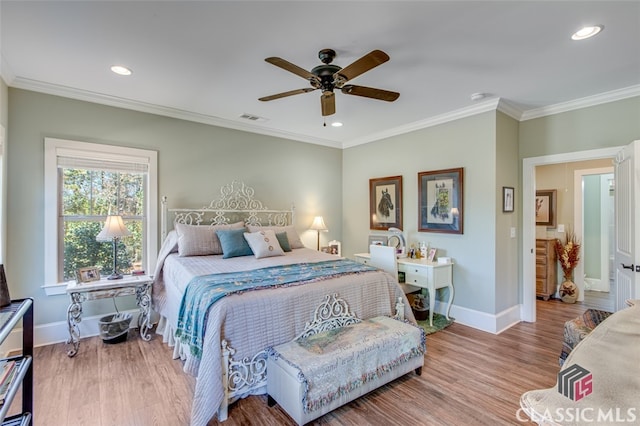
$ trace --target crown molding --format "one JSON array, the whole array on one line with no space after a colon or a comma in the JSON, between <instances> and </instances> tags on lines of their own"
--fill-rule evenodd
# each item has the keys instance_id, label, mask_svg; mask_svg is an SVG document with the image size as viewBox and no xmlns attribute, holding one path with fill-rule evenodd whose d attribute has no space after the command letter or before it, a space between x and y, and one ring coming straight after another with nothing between
<instances>
[{"instance_id":1,"label":"crown molding","mask_svg":"<svg viewBox=\"0 0 640 426\"><path fill-rule=\"evenodd\" d=\"M520 122L633 97L640 96L640 85L633 86L554 105L523 111L502 98L496 98L454 111L368 135L345 143L287 132L253 124L247 124L214 116L148 103L57 85L15 76L0 52L0 75L8 86L79 100L189 121L258 134L341 149L348 148L443 124L489 111L497 110Z\"/></svg>"},{"instance_id":2,"label":"crown molding","mask_svg":"<svg viewBox=\"0 0 640 426\"><path fill-rule=\"evenodd\" d=\"M128 99L59 85L55 85L35 80L18 77L12 80L11 87L27 90L110 106L179 119L226 128L303 142L337 148L342 148L339 142L271 129L253 124L251 125L210 115L201 114L189 111L150 103L135 101Z\"/></svg>"},{"instance_id":3,"label":"crown molding","mask_svg":"<svg viewBox=\"0 0 640 426\"><path fill-rule=\"evenodd\" d=\"M616 101L638 96L640 96L640 85L636 85L578 99L549 106L528 110L523 113L520 121L525 121L546 116L557 114Z\"/></svg>"},{"instance_id":4,"label":"crown molding","mask_svg":"<svg viewBox=\"0 0 640 426\"><path fill-rule=\"evenodd\" d=\"M357 139L343 144L343 148L348 148L396 136L453 121L468 117L489 111L496 110L500 98L496 98L448 113L432 117L380 132L372 134L366 137Z\"/></svg>"}]
</instances>

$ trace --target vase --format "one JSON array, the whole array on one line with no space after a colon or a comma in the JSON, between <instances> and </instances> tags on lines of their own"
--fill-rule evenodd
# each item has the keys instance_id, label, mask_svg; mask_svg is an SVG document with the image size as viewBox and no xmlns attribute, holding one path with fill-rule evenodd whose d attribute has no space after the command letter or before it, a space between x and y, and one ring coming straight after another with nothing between
<instances>
[{"instance_id":1,"label":"vase","mask_svg":"<svg viewBox=\"0 0 640 426\"><path fill-rule=\"evenodd\" d=\"M560 287L559 294L562 301L566 303L576 303L578 296L578 288L574 282L570 278L565 276L563 282Z\"/></svg>"}]
</instances>

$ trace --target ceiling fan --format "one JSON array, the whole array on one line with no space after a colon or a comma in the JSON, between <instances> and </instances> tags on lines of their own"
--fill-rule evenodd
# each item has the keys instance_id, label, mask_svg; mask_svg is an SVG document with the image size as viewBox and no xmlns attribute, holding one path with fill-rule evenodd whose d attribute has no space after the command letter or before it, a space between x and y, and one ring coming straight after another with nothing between
<instances>
[{"instance_id":1,"label":"ceiling fan","mask_svg":"<svg viewBox=\"0 0 640 426\"><path fill-rule=\"evenodd\" d=\"M345 94L392 102L399 97L400 93L380 89L349 84L344 84L369 70L386 62L391 58L381 50L374 50L344 68L331 64L337 53L331 49L323 49L319 51L318 56L323 63L308 71L279 57L268 57L265 61L297 75L309 81L311 87L293 90L259 98L260 101L269 101L303 93L307 93L318 89L322 91L321 100L322 116L328 116L335 113L335 98L334 89L339 89Z\"/></svg>"}]
</instances>

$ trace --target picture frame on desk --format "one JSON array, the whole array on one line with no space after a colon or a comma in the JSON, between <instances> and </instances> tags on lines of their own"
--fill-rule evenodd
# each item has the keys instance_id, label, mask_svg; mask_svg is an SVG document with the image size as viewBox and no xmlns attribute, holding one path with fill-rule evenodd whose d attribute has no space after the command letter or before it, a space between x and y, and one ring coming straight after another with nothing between
<instances>
[{"instance_id":1,"label":"picture frame on desk","mask_svg":"<svg viewBox=\"0 0 640 426\"><path fill-rule=\"evenodd\" d=\"M369 179L370 217L370 229L375 230L387 230L394 227L402 229L403 206L402 191L402 176L394 176L390 177Z\"/></svg>"},{"instance_id":2,"label":"picture frame on desk","mask_svg":"<svg viewBox=\"0 0 640 426\"><path fill-rule=\"evenodd\" d=\"M373 245L387 245L388 241L388 237L385 235L370 235L368 238L368 246Z\"/></svg>"},{"instance_id":3,"label":"picture frame on desk","mask_svg":"<svg viewBox=\"0 0 640 426\"><path fill-rule=\"evenodd\" d=\"M463 181L464 171L462 167L442 170L422 172L418 173L419 209L418 215L419 221L418 232L432 232L458 234L463 234Z\"/></svg>"},{"instance_id":4,"label":"picture frame on desk","mask_svg":"<svg viewBox=\"0 0 640 426\"><path fill-rule=\"evenodd\" d=\"M96 281L100 281L100 273L97 267L86 267L84 268L79 268L76 273L77 282L78 284Z\"/></svg>"},{"instance_id":5,"label":"picture frame on desk","mask_svg":"<svg viewBox=\"0 0 640 426\"><path fill-rule=\"evenodd\" d=\"M436 248L430 248L428 252L427 259L428 261L433 262L435 258L437 250Z\"/></svg>"}]
</instances>

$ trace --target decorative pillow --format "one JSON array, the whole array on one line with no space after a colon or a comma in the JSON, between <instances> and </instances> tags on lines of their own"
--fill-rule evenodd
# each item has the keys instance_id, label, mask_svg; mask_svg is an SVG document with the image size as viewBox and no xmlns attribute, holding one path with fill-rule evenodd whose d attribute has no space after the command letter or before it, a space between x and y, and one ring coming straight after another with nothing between
<instances>
[{"instance_id":1,"label":"decorative pillow","mask_svg":"<svg viewBox=\"0 0 640 426\"><path fill-rule=\"evenodd\" d=\"M244 256L248 256L253 254L251 248L244 237L245 229L218 229L216 232L222 247L223 257L224 259L228 258Z\"/></svg>"},{"instance_id":2,"label":"decorative pillow","mask_svg":"<svg viewBox=\"0 0 640 426\"><path fill-rule=\"evenodd\" d=\"M254 233L244 233L244 237L248 243L256 258L260 259L265 257L280 256L284 255L284 251L281 247L275 234L272 230L262 230Z\"/></svg>"},{"instance_id":3,"label":"decorative pillow","mask_svg":"<svg viewBox=\"0 0 640 426\"><path fill-rule=\"evenodd\" d=\"M174 224L178 237L178 252L180 257L206 255L213 255L222 254L223 252L220 242L215 232L220 229L242 229L244 232L244 222L237 222L237 223L226 225L215 225L211 226L195 225L189 225L178 223Z\"/></svg>"},{"instance_id":4,"label":"decorative pillow","mask_svg":"<svg viewBox=\"0 0 640 426\"><path fill-rule=\"evenodd\" d=\"M280 233L276 233L276 238L277 238L280 245L284 252L289 252L292 250L289 243L288 237L286 232L278 232Z\"/></svg>"},{"instance_id":5,"label":"decorative pillow","mask_svg":"<svg viewBox=\"0 0 640 426\"><path fill-rule=\"evenodd\" d=\"M293 225L285 226L264 226L248 225L247 227L250 233L256 232L262 230L273 230L276 234L282 232L286 232L289 243L292 249L301 248L305 247Z\"/></svg>"}]
</instances>

